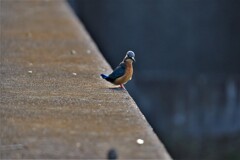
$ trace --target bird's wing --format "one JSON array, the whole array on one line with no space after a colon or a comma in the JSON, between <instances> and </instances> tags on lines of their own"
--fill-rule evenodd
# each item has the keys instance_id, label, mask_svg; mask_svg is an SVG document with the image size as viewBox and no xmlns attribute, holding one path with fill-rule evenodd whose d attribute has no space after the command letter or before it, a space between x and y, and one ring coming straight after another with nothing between
<instances>
[{"instance_id":1,"label":"bird's wing","mask_svg":"<svg viewBox=\"0 0 240 160\"><path fill-rule=\"evenodd\" d=\"M116 79L124 75L125 73L125 71L126 67L124 63L123 62L118 65L120 66L117 66L114 70L109 76L110 79L114 81Z\"/></svg>"}]
</instances>

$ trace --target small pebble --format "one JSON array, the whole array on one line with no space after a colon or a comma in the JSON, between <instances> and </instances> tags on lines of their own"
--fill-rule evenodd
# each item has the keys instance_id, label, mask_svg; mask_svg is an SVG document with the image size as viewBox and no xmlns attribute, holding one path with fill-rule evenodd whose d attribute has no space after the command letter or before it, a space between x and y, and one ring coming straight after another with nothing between
<instances>
[{"instance_id":1,"label":"small pebble","mask_svg":"<svg viewBox=\"0 0 240 160\"><path fill-rule=\"evenodd\" d=\"M32 74L32 71L28 71L28 73Z\"/></svg>"},{"instance_id":2,"label":"small pebble","mask_svg":"<svg viewBox=\"0 0 240 160\"><path fill-rule=\"evenodd\" d=\"M136 143L137 142L139 144L144 144L144 140L140 139L137 139Z\"/></svg>"},{"instance_id":3,"label":"small pebble","mask_svg":"<svg viewBox=\"0 0 240 160\"><path fill-rule=\"evenodd\" d=\"M73 55L77 53L75 50L71 50L71 54L73 54Z\"/></svg>"},{"instance_id":4,"label":"small pebble","mask_svg":"<svg viewBox=\"0 0 240 160\"><path fill-rule=\"evenodd\" d=\"M91 52L91 50L87 50L87 53L90 54Z\"/></svg>"},{"instance_id":5,"label":"small pebble","mask_svg":"<svg viewBox=\"0 0 240 160\"><path fill-rule=\"evenodd\" d=\"M78 74L76 73L71 73L76 76Z\"/></svg>"}]
</instances>

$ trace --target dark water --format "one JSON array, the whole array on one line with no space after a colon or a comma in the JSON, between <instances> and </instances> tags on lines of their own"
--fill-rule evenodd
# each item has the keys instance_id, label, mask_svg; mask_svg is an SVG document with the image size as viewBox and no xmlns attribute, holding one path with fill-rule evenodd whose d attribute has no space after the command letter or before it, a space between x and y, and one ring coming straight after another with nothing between
<instances>
[{"instance_id":1,"label":"dark water","mask_svg":"<svg viewBox=\"0 0 240 160\"><path fill-rule=\"evenodd\" d=\"M142 110L148 118L148 120L161 139L167 146L170 152L177 158L182 158L221 159L226 159L234 157L239 158L240 136L239 137L240 123L239 117L240 115L240 84L239 77L234 77L227 79L224 77L221 78L205 76L191 77L169 79L163 78L159 80L149 80L137 82L138 90L139 95L137 95L138 103L144 106Z\"/></svg>"},{"instance_id":2,"label":"dark water","mask_svg":"<svg viewBox=\"0 0 240 160\"><path fill-rule=\"evenodd\" d=\"M164 143L172 156L177 159L240 159L239 149L240 145L240 64L240 1L234 0L181 0L70 0L70 3L98 45L100 49L110 64L114 67L121 61L127 50L135 50L137 63L134 64L134 76L132 81L127 84L127 87L156 133Z\"/></svg>"}]
</instances>

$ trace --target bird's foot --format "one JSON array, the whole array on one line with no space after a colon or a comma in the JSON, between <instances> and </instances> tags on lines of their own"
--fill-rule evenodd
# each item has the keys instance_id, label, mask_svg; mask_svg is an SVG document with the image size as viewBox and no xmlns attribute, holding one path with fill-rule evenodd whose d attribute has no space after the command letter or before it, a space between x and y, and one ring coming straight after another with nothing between
<instances>
[{"instance_id":1,"label":"bird's foot","mask_svg":"<svg viewBox=\"0 0 240 160\"><path fill-rule=\"evenodd\" d=\"M126 90L126 89L122 83L120 86L120 88L121 88L125 90Z\"/></svg>"}]
</instances>

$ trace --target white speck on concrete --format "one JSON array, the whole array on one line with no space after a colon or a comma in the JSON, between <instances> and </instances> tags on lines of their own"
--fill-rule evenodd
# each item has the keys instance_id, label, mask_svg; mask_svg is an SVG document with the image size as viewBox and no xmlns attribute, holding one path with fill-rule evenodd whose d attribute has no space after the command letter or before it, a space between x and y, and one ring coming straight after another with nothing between
<instances>
[{"instance_id":1,"label":"white speck on concrete","mask_svg":"<svg viewBox=\"0 0 240 160\"><path fill-rule=\"evenodd\" d=\"M87 52L89 55L91 52L91 50L88 49Z\"/></svg>"},{"instance_id":2,"label":"white speck on concrete","mask_svg":"<svg viewBox=\"0 0 240 160\"><path fill-rule=\"evenodd\" d=\"M80 142L77 142L76 145L77 148L80 148L81 145Z\"/></svg>"},{"instance_id":3,"label":"white speck on concrete","mask_svg":"<svg viewBox=\"0 0 240 160\"><path fill-rule=\"evenodd\" d=\"M27 36L28 38L32 38L32 33L31 32L27 32Z\"/></svg>"},{"instance_id":4,"label":"white speck on concrete","mask_svg":"<svg viewBox=\"0 0 240 160\"><path fill-rule=\"evenodd\" d=\"M32 74L32 71L28 71L28 73Z\"/></svg>"},{"instance_id":5,"label":"white speck on concrete","mask_svg":"<svg viewBox=\"0 0 240 160\"><path fill-rule=\"evenodd\" d=\"M137 139L137 141L135 141L139 144L144 144L144 140L142 139Z\"/></svg>"},{"instance_id":6,"label":"white speck on concrete","mask_svg":"<svg viewBox=\"0 0 240 160\"><path fill-rule=\"evenodd\" d=\"M71 73L76 76L78 74L76 73Z\"/></svg>"},{"instance_id":7,"label":"white speck on concrete","mask_svg":"<svg viewBox=\"0 0 240 160\"><path fill-rule=\"evenodd\" d=\"M73 54L73 55L77 53L75 50L71 50L71 54Z\"/></svg>"}]
</instances>

